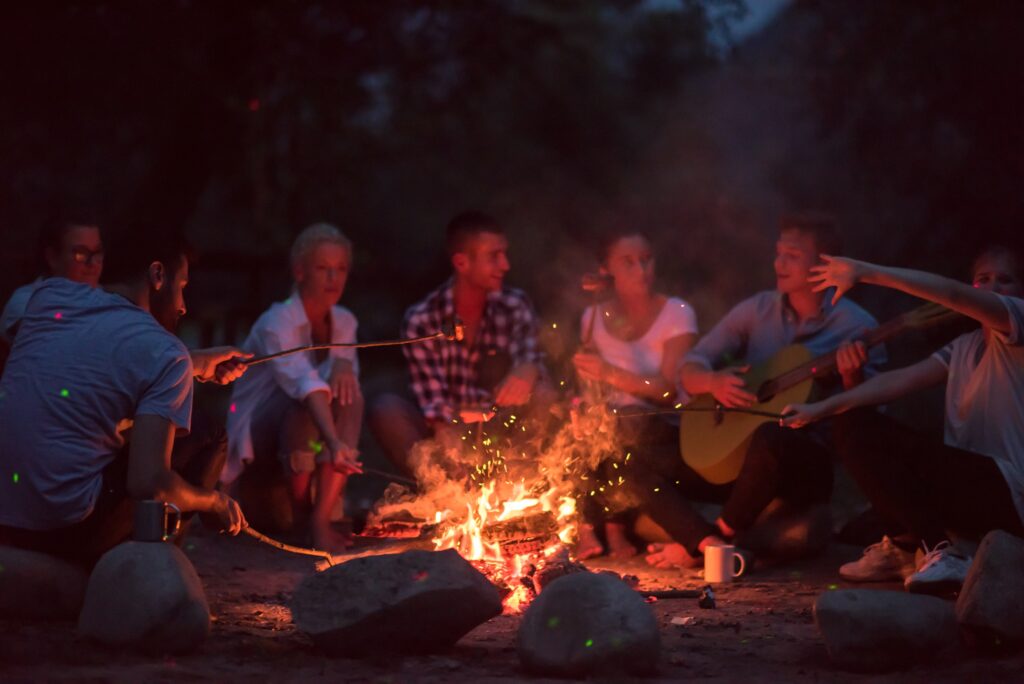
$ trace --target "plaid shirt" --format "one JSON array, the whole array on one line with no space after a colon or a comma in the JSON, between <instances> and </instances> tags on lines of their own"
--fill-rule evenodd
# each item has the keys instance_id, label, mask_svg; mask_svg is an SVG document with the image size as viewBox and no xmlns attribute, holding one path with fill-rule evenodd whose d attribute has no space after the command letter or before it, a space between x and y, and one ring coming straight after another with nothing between
<instances>
[{"instance_id":1,"label":"plaid shirt","mask_svg":"<svg viewBox=\"0 0 1024 684\"><path fill-rule=\"evenodd\" d=\"M538 344L538 320L526 295L520 290L505 288L489 294L478 334L471 347L464 343L439 340L403 347L410 369L413 390L421 410L428 420L439 419L451 421L461 406L486 404L494 401L491 392L479 386L477 380L478 363L484 356L504 352L509 355L513 367L526 363L535 363L543 371L543 357ZM403 327L406 338L428 335L442 329L443 324L452 321L455 314L453 295L453 278L406 311Z\"/></svg>"}]
</instances>

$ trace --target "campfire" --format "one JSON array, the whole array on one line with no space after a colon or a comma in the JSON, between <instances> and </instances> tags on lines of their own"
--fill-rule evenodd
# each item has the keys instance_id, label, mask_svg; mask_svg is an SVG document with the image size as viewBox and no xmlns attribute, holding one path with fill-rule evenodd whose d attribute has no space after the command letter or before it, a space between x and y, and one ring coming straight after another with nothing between
<instances>
[{"instance_id":1,"label":"campfire","mask_svg":"<svg viewBox=\"0 0 1024 684\"><path fill-rule=\"evenodd\" d=\"M414 498L404 489L393 484L369 521L377 529L419 526L421 533L431 535L435 550L453 549L477 567L504 593L505 613L520 613L536 595L545 580L580 568L570 557L579 521L579 500L619 483L591 483L589 474L601 461L621 455L614 414L603 405L576 406L568 415L563 415L553 436L531 434L516 415L494 417L489 423L467 426L462 447L445 450L431 439L417 445L413 454L414 467L424 492Z\"/></svg>"}]
</instances>

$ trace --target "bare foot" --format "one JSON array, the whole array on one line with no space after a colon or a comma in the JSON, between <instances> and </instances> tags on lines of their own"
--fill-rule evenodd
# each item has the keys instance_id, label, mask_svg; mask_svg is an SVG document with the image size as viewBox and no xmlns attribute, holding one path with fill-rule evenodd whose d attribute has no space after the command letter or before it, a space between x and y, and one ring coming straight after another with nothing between
<instances>
[{"instance_id":1,"label":"bare foot","mask_svg":"<svg viewBox=\"0 0 1024 684\"><path fill-rule=\"evenodd\" d=\"M605 528L609 549L609 555L614 558L619 559L630 558L638 554L637 549L629 540L626 534L626 530L625 525L613 523L607 523Z\"/></svg>"},{"instance_id":2,"label":"bare foot","mask_svg":"<svg viewBox=\"0 0 1024 684\"><path fill-rule=\"evenodd\" d=\"M683 546L677 543L657 543L648 545L648 553L646 560L650 565L660 568L691 568L700 566L701 560L690 555Z\"/></svg>"},{"instance_id":3,"label":"bare foot","mask_svg":"<svg viewBox=\"0 0 1024 684\"><path fill-rule=\"evenodd\" d=\"M583 524L578 527L578 539L575 554L576 560L583 560L602 555L605 551L596 535L593 525Z\"/></svg>"},{"instance_id":4,"label":"bare foot","mask_svg":"<svg viewBox=\"0 0 1024 684\"><path fill-rule=\"evenodd\" d=\"M315 548L332 553L342 553L354 544L351 535L345 534L334 529L330 524L322 525L313 524L311 528L312 535Z\"/></svg>"}]
</instances>

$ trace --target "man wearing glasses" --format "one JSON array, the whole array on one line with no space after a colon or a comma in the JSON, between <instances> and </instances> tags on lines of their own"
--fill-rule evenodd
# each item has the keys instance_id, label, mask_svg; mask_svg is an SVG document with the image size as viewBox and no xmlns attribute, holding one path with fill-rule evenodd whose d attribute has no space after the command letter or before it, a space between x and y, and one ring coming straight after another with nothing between
<instances>
[{"instance_id":1,"label":"man wearing glasses","mask_svg":"<svg viewBox=\"0 0 1024 684\"><path fill-rule=\"evenodd\" d=\"M46 268L46 277L61 277L95 287L99 284L103 266L104 252L100 231L93 220L69 215L49 222L44 226L40 241L40 252ZM0 318L0 337L3 341L0 346L7 347L12 342L29 300L42 278L16 289L7 303ZM1 348L0 357L5 356Z\"/></svg>"}]
</instances>

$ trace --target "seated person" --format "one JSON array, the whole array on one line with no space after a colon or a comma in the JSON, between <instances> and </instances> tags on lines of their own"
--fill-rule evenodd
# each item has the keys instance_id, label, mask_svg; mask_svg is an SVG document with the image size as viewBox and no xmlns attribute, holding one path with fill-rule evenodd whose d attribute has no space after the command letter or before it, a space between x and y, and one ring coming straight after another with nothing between
<instances>
[{"instance_id":1,"label":"seated person","mask_svg":"<svg viewBox=\"0 0 1024 684\"><path fill-rule=\"evenodd\" d=\"M171 331L185 311L183 290L190 278L185 244L176 238L141 230L135 243L123 246L121 270L107 290L55 276L40 283L27 305L0 388L0 431L4 441L0 462L0 543L36 550L92 565L104 552L128 538L132 527L132 499L159 499L176 505L182 512L212 513L224 530L236 535L246 522L234 500L212 488L223 462L223 450L173 449L175 434L190 429L194 378L228 383L245 372L236 349L222 348L189 352Z\"/></svg>"},{"instance_id":2,"label":"seated person","mask_svg":"<svg viewBox=\"0 0 1024 684\"><path fill-rule=\"evenodd\" d=\"M612 297L598 306L587 307L582 317L583 349L572 358L580 379L610 389L605 401L614 408L635 407L649 409L678 402L675 378L677 367L696 339L697 323L695 312L685 301L654 291L655 260L649 240L637 231L621 231L605 240L599 253L601 274L611 278ZM620 518L606 515L592 497L586 497L584 510L587 521L580 525L576 557L581 560L601 554L603 550L593 527L603 519L610 555L617 557L633 556L637 551L627 538L625 524ZM631 446L658 441L678 444L678 421L668 421L656 416L639 416L620 420L620 427L625 431L624 442Z\"/></svg>"},{"instance_id":3,"label":"seated person","mask_svg":"<svg viewBox=\"0 0 1024 684\"><path fill-rule=\"evenodd\" d=\"M433 334L451 325L456 316L464 326L463 341L438 340L403 347L409 366L416 405L404 397L388 394L376 398L369 411L369 427L391 461L412 475L408 453L415 442L433 436L446 445L457 445L461 435L454 426L457 421L474 422L486 416L491 407L519 407L551 392L544 383L545 374L537 337L539 323L525 293L502 285L510 266L507 255L508 239L494 218L479 212L466 212L455 217L446 228L446 246L454 274L445 284L406 311L402 334L407 338Z\"/></svg>"},{"instance_id":4,"label":"seated person","mask_svg":"<svg viewBox=\"0 0 1024 684\"><path fill-rule=\"evenodd\" d=\"M69 217L53 218L44 225L40 238L40 253L48 276L60 277L97 287L101 275L104 255L100 231L93 220L84 217L74 218ZM15 290L0 314L0 376L3 372L4 362L30 296L44 277L40 278Z\"/></svg>"},{"instance_id":5,"label":"seated person","mask_svg":"<svg viewBox=\"0 0 1024 684\"><path fill-rule=\"evenodd\" d=\"M835 304L806 280L821 251L840 249L840 236L832 218L815 214L798 214L782 217L774 262L776 290L760 292L735 306L686 356L680 374L683 389L691 396L710 392L725 407L747 407L757 400L744 383L745 368L724 366L727 359L745 359L746 365L765 362L785 346L802 343L816 356L838 350L839 371L844 387L858 384L865 370L872 374L885 355L880 346L869 353L861 342L843 345L877 324L873 317L848 299ZM642 511L665 530L675 542L651 545L648 561L658 566L696 565L706 545L723 543L752 526L771 501L779 497L801 506L830 501L833 476L826 435L793 433L774 423L764 423L754 433L737 480L723 484L710 484L681 459L678 444L659 446L633 459L626 487L633 491ZM688 498L724 503L720 516L712 525L693 509Z\"/></svg>"},{"instance_id":6,"label":"seated person","mask_svg":"<svg viewBox=\"0 0 1024 684\"><path fill-rule=\"evenodd\" d=\"M312 542L320 549L337 553L351 545L351 540L331 527L331 513L342 497L348 475L360 471L357 448L363 413L363 401L358 378L358 361L355 349L334 348L287 355L254 367L233 389L231 411L228 418L229 458L221 481L234 482L246 464L256 460L278 460L289 480L293 509L301 518L308 515ZM351 267L352 242L332 225L321 223L309 226L296 237L291 250L291 265L295 286L291 297L273 305L258 318L242 348L260 356L310 344L356 343L357 319L348 309L339 305ZM315 503L311 505L313 480L316 486Z\"/></svg>"},{"instance_id":7,"label":"seated person","mask_svg":"<svg viewBox=\"0 0 1024 684\"><path fill-rule=\"evenodd\" d=\"M970 564L970 555L962 546L942 543L949 535L965 542L976 542L990 530L1001 529L1024 538L1024 323L1024 291L1020 261L1007 249L994 248L984 251L973 264L973 286L921 271L878 266L849 259L826 257L826 264L814 270L818 290L834 286L836 300L858 282L892 288L938 303L978 321L982 327L957 338L932 356L908 367L881 374L859 386L816 403L787 407L784 424L798 429L834 414L841 459L878 512L903 535L894 539L888 537L867 549L863 558L840 569L841 576L852 581L904 581L908 590L927 592L960 588ZM915 432L891 418L867 408L943 382L945 386L945 443ZM920 541L932 549L915 565L915 548Z\"/></svg>"}]
</instances>

